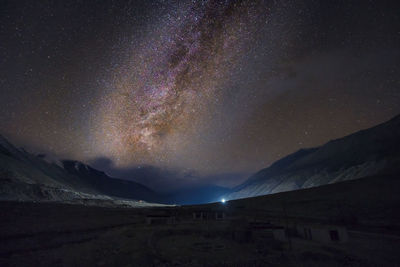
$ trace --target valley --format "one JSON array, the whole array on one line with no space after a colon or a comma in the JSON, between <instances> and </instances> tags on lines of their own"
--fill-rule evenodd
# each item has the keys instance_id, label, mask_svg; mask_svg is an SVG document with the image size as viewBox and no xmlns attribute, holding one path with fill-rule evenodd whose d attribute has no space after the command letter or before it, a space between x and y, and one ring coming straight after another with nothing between
<instances>
[{"instance_id":1,"label":"valley","mask_svg":"<svg viewBox=\"0 0 400 267\"><path fill-rule=\"evenodd\" d=\"M265 266L380 266L394 266L399 260L400 235L399 196L393 193L400 185L398 176L371 177L308 189L218 203L188 206L135 208L97 207L56 203L0 202L0 238L1 242L0 266L24 266L32 264L36 266L138 266ZM320 235L325 231L338 231L338 240L325 239ZM302 228L310 229L314 237L308 240L302 234ZM375 188L379 188L380 194L376 193Z\"/></svg>"}]
</instances>

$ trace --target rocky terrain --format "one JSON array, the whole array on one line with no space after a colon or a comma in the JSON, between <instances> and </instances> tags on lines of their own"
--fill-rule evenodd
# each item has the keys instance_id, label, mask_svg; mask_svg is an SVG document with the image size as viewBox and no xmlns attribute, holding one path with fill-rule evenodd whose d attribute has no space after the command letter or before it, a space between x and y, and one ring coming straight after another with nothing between
<instances>
[{"instance_id":1,"label":"rocky terrain","mask_svg":"<svg viewBox=\"0 0 400 267\"><path fill-rule=\"evenodd\" d=\"M330 142L320 147L303 149L280 160L250 177L246 182L232 189L223 188L210 185L206 185L167 194L160 194L137 182L114 178L101 171L97 170L86 164L72 160L65 160L58 162L50 162L41 155L34 155L21 148L17 148L0 135L0 200L36 201L51 201L92 204L119 203L124 205L129 202L142 205L146 202L156 203L185 204L192 204L218 201L222 198L229 199L244 198L307 188L370 176L395 174L400 172L400 115L391 120L379 125Z\"/></svg>"},{"instance_id":2,"label":"rocky terrain","mask_svg":"<svg viewBox=\"0 0 400 267\"><path fill-rule=\"evenodd\" d=\"M93 205L119 205L138 206L149 205L145 202L154 202L158 201L157 194L148 188L140 184L129 181L110 178L104 173L96 170L82 163L74 161L64 161L60 163L50 162L46 161L42 156L34 155L22 149L18 149L10 143L4 138L0 136L0 200L29 201L49 201Z\"/></svg>"},{"instance_id":3,"label":"rocky terrain","mask_svg":"<svg viewBox=\"0 0 400 267\"><path fill-rule=\"evenodd\" d=\"M213 185L201 184L171 192L158 193L139 183L129 180L111 177L105 173L79 161L71 160L51 161L42 155L35 155L13 145L0 135L0 200L37 201L51 201L97 205L127 205L142 206L150 203L181 204L191 204L206 203L219 200L220 196L230 191L229 189ZM135 175L141 175L147 179L152 179L152 173L144 171Z\"/></svg>"},{"instance_id":4,"label":"rocky terrain","mask_svg":"<svg viewBox=\"0 0 400 267\"><path fill-rule=\"evenodd\" d=\"M389 121L369 129L363 130L342 138L331 141L324 145L319 147L300 150L276 162L269 167L258 172L252 176L244 183L234 188L231 193L226 194L225 199L233 199L250 197L307 188L381 174L392 174L400 172L400 116L397 116Z\"/></svg>"},{"instance_id":5,"label":"rocky terrain","mask_svg":"<svg viewBox=\"0 0 400 267\"><path fill-rule=\"evenodd\" d=\"M397 266L400 261L400 221L399 210L400 196L397 192L400 181L398 176L377 176L348 181L312 188L257 197L203 205L141 208L99 207L50 202L44 203L0 201L0 266L267 266ZM348 234L346 242L322 243L316 240L305 240L294 233L290 241L278 240L274 237L274 229L289 228L303 224L345 228ZM195 219L193 213L201 212L212 215L216 212L222 212L226 215L217 221L214 215L201 219ZM148 218L156 219L153 224Z\"/></svg>"}]
</instances>

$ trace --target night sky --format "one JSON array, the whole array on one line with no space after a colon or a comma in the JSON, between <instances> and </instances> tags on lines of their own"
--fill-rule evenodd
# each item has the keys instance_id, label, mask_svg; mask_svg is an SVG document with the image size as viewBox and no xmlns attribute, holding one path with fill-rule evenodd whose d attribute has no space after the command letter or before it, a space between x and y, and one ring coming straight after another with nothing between
<instances>
[{"instance_id":1,"label":"night sky","mask_svg":"<svg viewBox=\"0 0 400 267\"><path fill-rule=\"evenodd\" d=\"M80 160L112 173L128 173L139 166L150 166L198 177L225 185L234 185L280 158L301 148L320 145L328 141L380 123L400 113L400 5L395 1L328 1L324 0L294 1L193 1L3 1L0 5L0 133L16 144L36 153L42 152L56 157Z\"/></svg>"}]
</instances>

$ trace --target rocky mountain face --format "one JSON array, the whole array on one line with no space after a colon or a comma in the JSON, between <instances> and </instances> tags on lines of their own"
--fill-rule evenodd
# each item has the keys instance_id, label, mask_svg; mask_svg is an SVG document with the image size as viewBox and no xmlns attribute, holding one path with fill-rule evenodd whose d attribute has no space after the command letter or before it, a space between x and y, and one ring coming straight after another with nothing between
<instances>
[{"instance_id":1,"label":"rocky mountain face","mask_svg":"<svg viewBox=\"0 0 400 267\"><path fill-rule=\"evenodd\" d=\"M164 198L147 187L141 184L131 181L116 178L112 178L103 172L95 169L87 165L77 161L67 160L63 160L62 164L65 170L70 174L79 177L81 181L87 184L96 191L106 195L125 198L132 199L144 200L154 202L162 202Z\"/></svg>"},{"instance_id":2,"label":"rocky mountain face","mask_svg":"<svg viewBox=\"0 0 400 267\"><path fill-rule=\"evenodd\" d=\"M231 199L244 198L281 192L307 188L370 176L382 174L392 174L400 172L400 114L389 121L374 127L360 131L345 137L331 141L322 146L314 148L300 150L276 162L269 167L262 170L250 177L247 181L233 189L232 192L227 194L224 198Z\"/></svg>"},{"instance_id":3,"label":"rocky mountain face","mask_svg":"<svg viewBox=\"0 0 400 267\"><path fill-rule=\"evenodd\" d=\"M85 164L75 161L63 161L60 163L51 163L46 161L42 155L34 155L22 149L18 149L0 135L0 200L37 201L53 201L88 204L101 204L112 205L116 204L139 205L146 205L143 201L156 202L161 199L156 192L138 183L109 177L103 172L98 171ZM137 202L128 201L125 199L138 200Z\"/></svg>"},{"instance_id":4,"label":"rocky mountain face","mask_svg":"<svg viewBox=\"0 0 400 267\"><path fill-rule=\"evenodd\" d=\"M185 204L191 204L206 203L219 200L219 196L228 192L228 188L211 185L197 185L192 188L185 188L169 193L158 193L139 183L129 180L114 178L101 171L81 162L72 160L63 160L59 162L48 162L43 155L35 155L13 145L0 135L0 200L37 201L51 201L100 205L128 204L132 206L142 206L148 203ZM133 178L154 179L154 172L144 170L139 173L135 173Z\"/></svg>"},{"instance_id":5,"label":"rocky mountain face","mask_svg":"<svg viewBox=\"0 0 400 267\"><path fill-rule=\"evenodd\" d=\"M213 201L218 201L223 197L227 199L236 199L307 188L370 176L400 174L400 115L391 120L372 128L355 133L346 137L331 141L320 147L300 150L276 162L269 167L260 171L252 176L244 183L232 189L223 188L210 185L204 185L179 191L169 194L160 194L139 183L110 177L106 174L78 161L66 160L59 162L48 162L43 155L35 155L14 146L0 135L0 200L41 201L54 201L89 204L109 204L146 205L146 202L188 204L205 203ZM128 203L131 200L137 201Z\"/></svg>"}]
</instances>

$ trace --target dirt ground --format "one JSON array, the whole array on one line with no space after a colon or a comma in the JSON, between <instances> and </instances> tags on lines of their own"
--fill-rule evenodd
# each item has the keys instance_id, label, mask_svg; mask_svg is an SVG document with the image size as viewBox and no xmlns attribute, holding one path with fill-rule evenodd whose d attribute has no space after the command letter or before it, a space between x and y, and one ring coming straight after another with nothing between
<instances>
[{"instance_id":1,"label":"dirt ground","mask_svg":"<svg viewBox=\"0 0 400 267\"><path fill-rule=\"evenodd\" d=\"M206 222L178 221L173 224L164 224L150 225L146 223L146 214L154 212L150 209L128 209L88 207L74 205L1 202L0 207L0 266L375 266L372 262L347 254L342 251L317 246L301 245L302 250L294 250L286 244L274 240L271 233L265 230L241 231L232 227L232 223L228 220Z\"/></svg>"}]
</instances>

